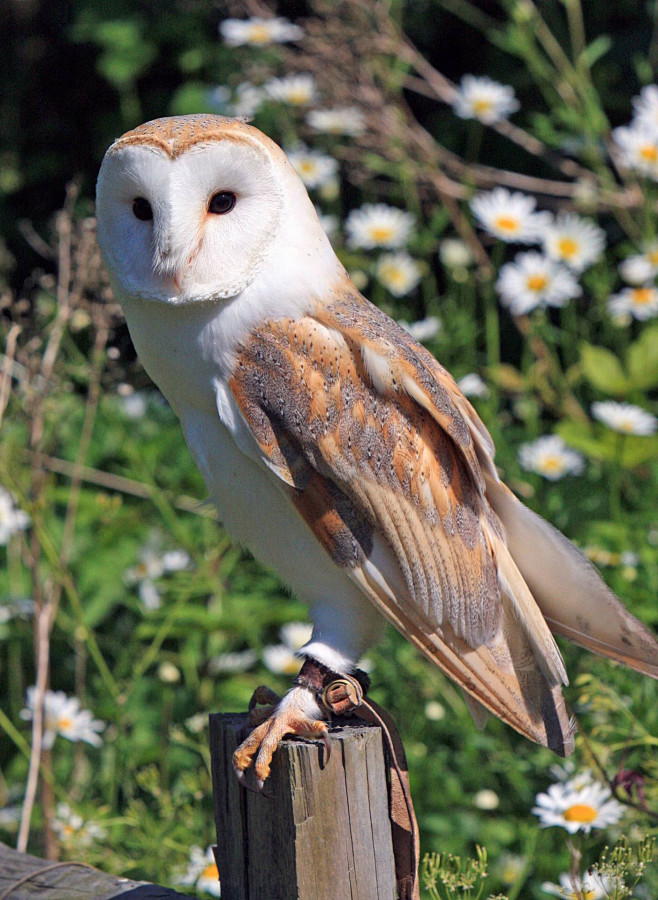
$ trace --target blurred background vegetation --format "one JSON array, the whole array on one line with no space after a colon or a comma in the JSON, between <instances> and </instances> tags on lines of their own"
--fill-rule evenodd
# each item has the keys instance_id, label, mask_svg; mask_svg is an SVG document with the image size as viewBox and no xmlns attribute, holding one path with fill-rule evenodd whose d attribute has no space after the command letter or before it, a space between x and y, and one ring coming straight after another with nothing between
<instances>
[{"instance_id":1,"label":"blurred background vegetation","mask_svg":"<svg viewBox=\"0 0 658 900\"><path fill-rule=\"evenodd\" d=\"M115 137L150 117L229 108L218 86L235 99L237 86L310 70L317 81L321 106L357 105L366 116L366 133L354 138L314 133L299 110L268 101L256 111L256 124L289 148L300 138L340 161L335 189L313 199L338 221L335 247L368 296L401 321L438 321L425 343L457 378L479 372L487 389L474 401L499 447L497 462L516 491L598 560L609 583L645 623L658 624L658 454L655 437L620 437L589 420L592 400L627 400L658 412L658 333L651 321L613 321L606 302L619 283L616 265L655 237L656 180L622 172L608 161L611 129L630 121L632 97L654 80L658 51L655 2L584 3L585 29L579 32L579 2L547 2L427 0L406 3L282 2L270 10L303 26L307 44L230 47L218 35L220 21L269 12L257 2L195 0L124 2L7 0L0 11L4 43L0 82L0 275L4 337L0 482L31 520L7 539L0 576L0 838L15 843L30 765L32 736L23 711L41 650L49 688L73 696L103 724L100 746L60 730L51 749L44 749L29 846L37 854L76 856L131 877L170 883L187 871L192 846L207 847L213 837L205 713L245 708L256 684L288 685L287 662L271 662L283 625L306 620L306 611L272 575L231 544L202 502L206 494L173 415L140 367L100 266L93 235L93 186L104 151ZM389 630L369 656L376 699L395 715L407 749L424 849L471 855L477 843L489 850L490 890L525 899L546 896L540 885L568 870L575 852L559 829L540 830L531 812L536 794L557 778L554 757L496 722L477 732L458 691ZM582 276L583 295L565 307L516 317L496 302L494 275L511 256L502 242L476 238L468 199L498 183L497 171L570 185L565 194L538 191L542 209L592 215L607 234L607 254ZM592 766L599 781L624 770L636 772L649 808L658 806L658 707L654 683L562 644L573 685L566 691L582 722L574 772ZM340 223L365 201L407 208L417 221L408 249L420 266L421 284L398 298L376 276L376 256L344 239ZM483 74L514 88L522 109L512 119L543 145L455 116L433 71L455 83L466 73ZM553 481L520 465L518 447L546 433L560 433L585 459L583 474ZM655 817L631 808L621 823L582 840L585 867L623 832L636 844L655 831ZM444 241L467 234L478 257L454 266L438 260ZM657 897L658 878L649 870L635 896ZM620 797L643 806L635 787Z\"/></svg>"}]
</instances>

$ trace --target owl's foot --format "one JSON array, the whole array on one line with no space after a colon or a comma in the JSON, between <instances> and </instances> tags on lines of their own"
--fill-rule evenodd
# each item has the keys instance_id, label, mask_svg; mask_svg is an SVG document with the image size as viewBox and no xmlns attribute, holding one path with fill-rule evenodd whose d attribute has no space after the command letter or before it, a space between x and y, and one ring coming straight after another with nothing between
<instances>
[{"instance_id":1,"label":"owl's foot","mask_svg":"<svg viewBox=\"0 0 658 900\"><path fill-rule=\"evenodd\" d=\"M239 781L245 786L245 772L253 765L258 790L262 791L264 784L270 773L271 760L280 740L289 734L309 739L319 739L323 741L326 753L325 762L329 759L331 750L327 723L321 719L322 714L313 693L305 687L295 687L274 707L268 707L264 712L271 714L258 725L236 750L233 755L233 766ZM260 687L255 693L251 703L263 702L270 703L279 699L270 689ZM255 718L259 718L260 710L253 709L250 703L250 722Z\"/></svg>"}]
</instances>

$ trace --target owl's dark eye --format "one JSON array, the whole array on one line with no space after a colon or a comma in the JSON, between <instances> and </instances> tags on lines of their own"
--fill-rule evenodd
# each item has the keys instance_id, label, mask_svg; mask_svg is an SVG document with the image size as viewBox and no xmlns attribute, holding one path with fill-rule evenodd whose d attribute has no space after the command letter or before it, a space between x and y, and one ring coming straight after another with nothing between
<instances>
[{"instance_id":1,"label":"owl's dark eye","mask_svg":"<svg viewBox=\"0 0 658 900\"><path fill-rule=\"evenodd\" d=\"M211 197L208 207L208 212L214 214L221 215L230 212L234 207L236 203L236 196L234 193L227 191L220 191Z\"/></svg>"},{"instance_id":2,"label":"owl's dark eye","mask_svg":"<svg viewBox=\"0 0 658 900\"><path fill-rule=\"evenodd\" d=\"M143 197L138 197L134 199L132 207L133 213L138 220L143 221L148 221L153 219L153 212L150 203Z\"/></svg>"}]
</instances>

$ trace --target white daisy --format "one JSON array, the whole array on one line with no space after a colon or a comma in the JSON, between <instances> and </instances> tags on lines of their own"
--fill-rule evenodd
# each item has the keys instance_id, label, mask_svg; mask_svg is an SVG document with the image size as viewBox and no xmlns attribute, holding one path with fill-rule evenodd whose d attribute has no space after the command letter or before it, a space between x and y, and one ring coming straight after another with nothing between
<instances>
[{"instance_id":1,"label":"white daisy","mask_svg":"<svg viewBox=\"0 0 658 900\"><path fill-rule=\"evenodd\" d=\"M147 410L147 398L143 392L136 392L131 385L124 383L118 386L117 392L121 400L121 406L123 414L130 419L137 420L143 418Z\"/></svg>"},{"instance_id":2,"label":"white daisy","mask_svg":"<svg viewBox=\"0 0 658 900\"><path fill-rule=\"evenodd\" d=\"M488 387L480 376L476 373L469 373L457 381L457 385L465 396L470 397L486 397L489 392Z\"/></svg>"},{"instance_id":3,"label":"white daisy","mask_svg":"<svg viewBox=\"0 0 658 900\"><path fill-rule=\"evenodd\" d=\"M338 233L339 220L337 216L323 213L317 206L316 211L318 215L318 218L323 229L329 238L333 237Z\"/></svg>"},{"instance_id":4,"label":"white daisy","mask_svg":"<svg viewBox=\"0 0 658 900\"><path fill-rule=\"evenodd\" d=\"M591 221L580 217L573 213L561 213L546 225L542 237L544 251L550 258L563 263L576 272L580 272L587 268L600 258L605 248L605 231Z\"/></svg>"},{"instance_id":5,"label":"white daisy","mask_svg":"<svg viewBox=\"0 0 658 900\"><path fill-rule=\"evenodd\" d=\"M638 124L614 128L612 134L613 140L620 152L620 158L622 165L658 181L658 131L654 129L649 129Z\"/></svg>"},{"instance_id":6,"label":"white daisy","mask_svg":"<svg viewBox=\"0 0 658 900\"><path fill-rule=\"evenodd\" d=\"M0 808L0 829L8 831L13 831L16 829L21 818L21 806L15 805L10 805Z\"/></svg>"},{"instance_id":7,"label":"white daisy","mask_svg":"<svg viewBox=\"0 0 658 900\"><path fill-rule=\"evenodd\" d=\"M568 900L602 900L612 895L613 885L608 877L588 872L583 879L579 878L573 879L569 873L559 875L559 885L549 882L542 883L541 890L547 893Z\"/></svg>"},{"instance_id":8,"label":"white daisy","mask_svg":"<svg viewBox=\"0 0 658 900\"><path fill-rule=\"evenodd\" d=\"M652 84L644 87L641 91L639 96L633 99L634 115L634 123L647 129L658 130L658 85Z\"/></svg>"},{"instance_id":9,"label":"white daisy","mask_svg":"<svg viewBox=\"0 0 658 900\"><path fill-rule=\"evenodd\" d=\"M552 481L556 481L568 474L576 475L582 471L584 464L583 457L575 451L568 448L561 437L554 435L548 435L539 438L533 442L522 444L519 450L519 460L522 467L527 470L535 472Z\"/></svg>"},{"instance_id":10,"label":"white daisy","mask_svg":"<svg viewBox=\"0 0 658 900\"><path fill-rule=\"evenodd\" d=\"M546 793L539 793L536 797L537 806L531 812L540 818L540 827L560 826L572 834L581 831L588 833L594 828L601 829L617 823L624 814L624 807L617 801L612 798L611 791L606 785L594 782L576 789L571 782L552 784Z\"/></svg>"},{"instance_id":11,"label":"white daisy","mask_svg":"<svg viewBox=\"0 0 658 900\"><path fill-rule=\"evenodd\" d=\"M365 127L365 116L357 107L343 107L329 110L313 110L309 112L306 120L310 126L317 130L325 133L355 136L363 134Z\"/></svg>"},{"instance_id":12,"label":"white daisy","mask_svg":"<svg viewBox=\"0 0 658 900\"><path fill-rule=\"evenodd\" d=\"M365 204L358 209L351 211L347 218L345 225L348 236L349 247L356 248L371 249L380 247L391 248L398 248L403 246L407 241L414 225L414 217L409 213L382 203L376 204Z\"/></svg>"},{"instance_id":13,"label":"white daisy","mask_svg":"<svg viewBox=\"0 0 658 900\"><path fill-rule=\"evenodd\" d=\"M140 553L140 562L135 566L128 569L124 572L124 577L128 583L139 583L145 579L154 580L166 573L182 570L188 567L190 563L190 556L186 551L179 549L168 551L162 554L158 553L151 547L146 547Z\"/></svg>"},{"instance_id":14,"label":"white daisy","mask_svg":"<svg viewBox=\"0 0 658 900\"><path fill-rule=\"evenodd\" d=\"M208 663L208 669L211 674L226 673L238 673L246 671L256 663L257 659L256 653L250 649L224 653L210 659Z\"/></svg>"},{"instance_id":15,"label":"white daisy","mask_svg":"<svg viewBox=\"0 0 658 900\"><path fill-rule=\"evenodd\" d=\"M585 768L576 774L576 764L571 760L566 760L561 764L554 764L549 768L551 773L558 781L563 782L569 781L572 787L578 789L592 783L595 779L590 768Z\"/></svg>"},{"instance_id":16,"label":"white daisy","mask_svg":"<svg viewBox=\"0 0 658 900\"><path fill-rule=\"evenodd\" d=\"M399 324L417 341L422 342L426 342L433 339L438 334L442 327L442 324L439 318L435 316L429 316L421 320L411 323L400 320Z\"/></svg>"},{"instance_id":17,"label":"white daisy","mask_svg":"<svg viewBox=\"0 0 658 900\"><path fill-rule=\"evenodd\" d=\"M446 712L445 707L437 701L428 701L425 706L425 715L428 720L433 721L440 721L445 718Z\"/></svg>"},{"instance_id":18,"label":"white daisy","mask_svg":"<svg viewBox=\"0 0 658 900\"><path fill-rule=\"evenodd\" d=\"M165 572L171 572L185 570L190 564L191 560L189 554L185 551L181 549L174 549L164 553L162 557L162 562Z\"/></svg>"},{"instance_id":19,"label":"white daisy","mask_svg":"<svg viewBox=\"0 0 658 900\"><path fill-rule=\"evenodd\" d=\"M527 863L525 857L505 852L499 858L495 869L504 885L516 885L526 869Z\"/></svg>"},{"instance_id":20,"label":"white daisy","mask_svg":"<svg viewBox=\"0 0 658 900\"><path fill-rule=\"evenodd\" d=\"M631 256L621 262L618 267L621 277L627 282L633 285L642 285L646 284L655 278L658 274L658 242L652 242L645 245L642 253Z\"/></svg>"},{"instance_id":21,"label":"white daisy","mask_svg":"<svg viewBox=\"0 0 658 900\"><path fill-rule=\"evenodd\" d=\"M479 809L488 811L496 809L499 805L500 801L498 796L492 789L483 789L476 793L473 799L474 806L475 806Z\"/></svg>"},{"instance_id":22,"label":"white daisy","mask_svg":"<svg viewBox=\"0 0 658 900\"><path fill-rule=\"evenodd\" d=\"M421 269L417 262L405 251L393 254L384 254L379 257L375 269L375 276L379 281L393 296L398 297L404 296L414 289L421 280Z\"/></svg>"},{"instance_id":23,"label":"white daisy","mask_svg":"<svg viewBox=\"0 0 658 900\"><path fill-rule=\"evenodd\" d=\"M502 304L510 309L513 315L524 315L537 308L546 306L561 307L566 305L569 300L582 295L582 290L571 273L559 264L536 251L530 251L516 255L515 261L505 264L501 269L496 284L496 289L500 295Z\"/></svg>"},{"instance_id":24,"label":"white daisy","mask_svg":"<svg viewBox=\"0 0 658 900\"><path fill-rule=\"evenodd\" d=\"M0 545L7 545L12 535L19 531L24 530L30 525L30 517L22 510L15 506L12 495L5 488L0 487Z\"/></svg>"},{"instance_id":25,"label":"white daisy","mask_svg":"<svg viewBox=\"0 0 658 900\"><path fill-rule=\"evenodd\" d=\"M338 170L338 162L335 158L316 150L312 150L304 146L300 146L287 151L288 158L304 184L308 188L316 188L325 184L335 177Z\"/></svg>"},{"instance_id":26,"label":"white daisy","mask_svg":"<svg viewBox=\"0 0 658 900\"><path fill-rule=\"evenodd\" d=\"M658 290L651 286L626 287L620 292L608 298L608 308L612 316L618 317L628 315L642 321L658 316Z\"/></svg>"},{"instance_id":27,"label":"white daisy","mask_svg":"<svg viewBox=\"0 0 658 900\"><path fill-rule=\"evenodd\" d=\"M272 79L264 85L264 91L271 99L294 106L306 106L313 102L316 96L315 78L310 74L301 73L294 75Z\"/></svg>"},{"instance_id":28,"label":"white daisy","mask_svg":"<svg viewBox=\"0 0 658 900\"><path fill-rule=\"evenodd\" d=\"M0 606L0 625L5 624L15 618L23 618L33 614L35 607L34 601L30 599L9 599L9 602Z\"/></svg>"},{"instance_id":29,"label":"white daisy","mask_svg":"<svg viewBox=\"0 0 658 900\"><path fill-rule=\"evenodd\" d=\"M279 636L285 645L294 651L298 651L311 640L312 632L312 624L304 622L290 622L281 627L279 631Z\"/></svg>"},{"instance_id":30,"label":"white daisy","mask_svg":"<svg viewBox=\"0 0 658 900\"><path fill-rule=\"evenodd\" d=\"M233 100L229 107L229 113L236 117L242 117L249 118L255 115L265 99L265 95L262 89L248 82L243 82L236 87L234 94Z\"/></svg>"},{"instance_id":31,"label":"white daisy","mask_svg":"<svg viewBox=\"0 0 658 900\"><path fill-rule=\"evenodd\" d=\"M140 562L135 566L131 567L124 572L124 578L129 583L137 583L145 579L156 579L163 575L164 571L164 566L163 557L149 548L144 548L140 553Z\"/></svg>"},{"instance_id":32,"label":"white daisy","mask_svg":"<svg viewBox=\"0 0 658 900\"><path fill-rule=\"evenodd\" d=\"M57 835L61 843L68 844L74 844L78 847L88 847L96 840L100 840L106 837L106 830L92 821L85 821L80 815L74 812L67 803L58 803L52 825L53 830Z\"/></svg>"},{"instance_id":33,"label":"white daisy","mask_svg":"<svg viewBox=\"0 0 658 900\"><path fill-rule=\"evenodd\" d=\"M208 725L208 714L200 712L193 715L185 720L185 725L191 733L196 734L202 733Z\"/></svg>"},{"instance_id":34,"label":"white daisy","mask_svg":"<svg viewBox=\"0 0 658 900\"><path fill-rule=\"evenodd\" d=\"M520 104L515 98L513 88L499 83L485 76L481 77L470 75L464 75L461 80L460 85L455 94L452 103L453 110L460 117L466 119L475 118L486 124L492 124L506 118L519 109Z\"/></svg>"},{"instance_id":35,"label":"white daisy","mask_svg":"<svg viewBox=\"0 0 658 900\"><path fill-rule=\"evenodd\" d=\"M183 886L189 886L216 897L221 897L221 891L218 871L213 851L210 845L205 852L198 846L191 847L187 870L185 874L175 879L174 883Z\"/></svg>"},{"instance_id":36,"label":"white daisy","mask_svg":"<svg viewBox=\"0 0 658 900\"><path fill-rule=\"evenodd\" d=\"M442 264L450 269L465 268L469 267L474 261L473 253L467 244L459 238L447 238L440 243L439 250L439 258Z\"/></svg>"},{"instance_id":37,"label":"white daisy","mask_svg":"<svg viewBox=\"0 0 658 900\"><path fill-rule=\"evenodd\" d=\"M99 733L106 728L104 721L94 719L89 711L80 709L79 700L75 697L67 697L63 691L46 690L44 697L44 729L42 745L44 749L51 749L58 734L72 742L83 741L95 746L99 746L103 743ZM29 687L27 693L27 705L19 714L23 720L32 720L36 701L36 687Z\"/></svg>"},{"instance_id":38,"label":"white daisy","mask_svg":"<svg viewBox=\"0 0 658 900\"><path fill-rule=\"evenodd\" d=\"M123 411L127 418L135 420L142 419L147 410L147 400L141 392L137 392L124 398L122 404Z\"/></svg>"},{"instance_id":39,"label":"white daisy","mask_svg":"<svg viewBox=\"0 0 658 900\"><path fill-rule=\"evenodd\" d=\"M205 95L206 102L220 112L224 112L231 97L231 89L224 85L218 85L213 88L209 89Z\"/></svg>"},{"instance_id":40,"label":"white daisy","mask_svg":"<svg viewBox=\"0 0 658 900\"><path fill-rule=\"evenodd\" d=\"M219 27L220 33L229 46L237 46L247 44L261 46L273 43L282 43L298 40L303 37L303 32L300 27L291 23L288 19L282 17L268 18L252 17L248 19L227 19L220 23Z\"/></svg>"},{"instance_id":41,"label":"white daisy","mask_svg":"<svg viewBox=\"0 0 658 900\"><path fill-rule=\"evenodd\" d=\"M149 611L154 611L160 609L162 605L162 599L157 587L153 581L149 578L143 578L138 585L138 594L141 602L145 609Z\"/></svg>"},{"instance_id":42,"label":"white daisy","mask_svg":"<svg viewBox=\"0 0 658 900\"><path fill-rule=\"evenodd\" d=\"M658 420L655 416L638 406L631 404L612 401L594 402L591 407L592 415L608 427L621 433L642 436L647 436L655 433L658 427Z\"/></svg>"},{"instance_id":43,"label":"white daisy","mask_svg":"<svg viewBox=\"0 0 658 900\"><path fill-rule=\"evenodd\" d=\"M157 672L159 679L166 684L174 684L179 682L181 678L181 672L173 663L167 660L164 660L159 664Z\"/></svg>"},{"instance_id":44,"label":"white daisy","mask_svg":"<svg viewBox=\"0 0 658 900\"><path fill-rule=\"evenodd\" d=\"M470 204L473 213L482 227L494 236L506 242L531 244L540 241L544 229L550 220L550 214L536 211L536 201L534 197L518 192L513 193L502 187L497 187L492 192L477 194Z\"/></svg>"},{"instance_id":45,"label":"white daisy","mask_svg":"<svg viewBox=\"0 0 658 900\"><path fill-rule=\"evenodd\" d=\"M301 667L302 662L287 645L282 644L263 647L263 660L266 667L273 673L283 675L297 675Z\"/></svg>"}]
</instances>

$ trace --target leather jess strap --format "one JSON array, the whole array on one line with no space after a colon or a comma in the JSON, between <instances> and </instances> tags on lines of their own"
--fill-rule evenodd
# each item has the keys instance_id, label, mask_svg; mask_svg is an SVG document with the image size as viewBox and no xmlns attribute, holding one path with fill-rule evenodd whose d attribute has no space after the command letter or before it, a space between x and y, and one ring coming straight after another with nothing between
<instances>
[{"instance_id":1,"label":"leather jess strap","mask_svg":"<svg viewBox=\"0 0 658 900\"><path fill-rule=\"evenodd\" d=\"M295 683L307 687L314 691L326 712L336 715L353 715L371 724L378 725L382 730L388 772L389 810L399 900L419 900L420 896L418 876L419 854L419 833L411 796L406 758L402 742L394 722L388 712L366 697L369 684L368 676L358 669L352 676L338 675L315 660L307 658Z\"/></svg>"}]
</instances>

